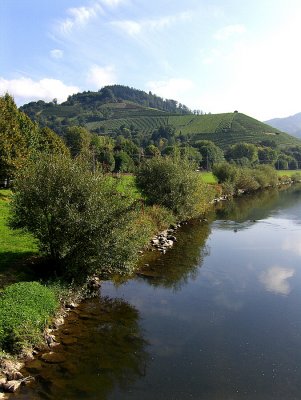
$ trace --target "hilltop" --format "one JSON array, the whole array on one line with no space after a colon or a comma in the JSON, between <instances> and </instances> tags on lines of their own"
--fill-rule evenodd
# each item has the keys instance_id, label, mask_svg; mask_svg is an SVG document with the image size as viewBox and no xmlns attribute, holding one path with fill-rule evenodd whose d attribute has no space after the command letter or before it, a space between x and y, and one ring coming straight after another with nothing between
<instances>
[{"instance_id":1,"label":"hilltop","mask_svg":"<svg viewBox=\"0 0 301 400\"><path fill-rule=\"evenodd\" d=\"M113 85L102 88L99 92L84 92L69 96L67 101L59 105L55 101L48 103L41 101L29 103L21 107L22 111L43 126L47 125L59 134L63 134L65 126L80 125L86 127L90 132L115 137L122 132L128 130L128 136L137 143L146 142L150 139L153 132L160 127L172 126L175 132L175 138L192 144L198 140L211 140L221 147L226 148L230 145L240 142L259 144L266 142L273 142L275 146L292 146L301 144L299 140L285 133L278 129L257 120L237 111L229 113L215 114L204 114L200 111L192 111L186 106L174 100L165 100L153 94L120 85Z\"/></svg>"}]
</instances>

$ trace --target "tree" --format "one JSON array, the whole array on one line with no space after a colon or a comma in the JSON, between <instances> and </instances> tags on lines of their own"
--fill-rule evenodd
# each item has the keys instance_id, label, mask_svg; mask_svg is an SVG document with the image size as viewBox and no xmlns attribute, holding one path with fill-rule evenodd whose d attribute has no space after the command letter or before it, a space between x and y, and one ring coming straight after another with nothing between
<instances>
[{"instance_id":1,"label":"tree","mask_svg":"<svg viewBox=\"0 0 301 400\"><path fill-rule=\"evenodd\" d=\"M65 136L66 143L70 150L72 156L75 157L81 154L82 154L86 155L91 150L89 150L91 142L92 136L88 130L83 127L77 126L72 126L74 127L69 127L66 129Z\"/></svg>"},{"instance_id":2,"label":"tree","mask_svg":"<svg viewBox=\"0 0 301 400\"><path fill-rule=\"evenodd\" d=\"M65 143L62 138L49 128L45 127L39 130L40 135L39 146L39 150L42 151L49 153L56 154L63 154L68 155L69 153L69 149L67 148Z\"/></svg>"},{"instance_id":3,"label":"tree","mask_svg":"<svg viewBox=\"0 0 301 400\"><path fill-rule=\"evenodd\" d=\"M139 230L133 229L133 223L136 219L136 206L132 199L118 192L115 181L97 173L92 173L84 162L80 159L73 160L69 157L61 155L51 155L43 154L35 160L28 163L25 168L19 171L14 187L15 192L12 204L12 216L10 224L15 228L22 228L32 233L39 242L40 251L48 257L57 270L75 278L94 272L124 272L130 269L137 257L137 252L141 245L141 240L145 239Z\"/></svg>"},{"instance_id":4,"label":"tree","mask_svg":"<svg viewBox=\"0 0 301 400\"><path fill-rule=\"evenodd\" d=\"M145 156L150 157L158 156L160 155L160 151L157 146L153 145L155 144L151 144L147 146L144 151Z\"/></svg>"},{"instance_id":5,"label":"tree","mask_svg":"<svg viewBox=\"0 0 301 400\"><path fill-rule=\"evenodd\" d=\"M224 161L224 154L222 150L216 145L211 141L207 140L198 140L200 141L196 141L195 145L200 153L202 157L201 166L206 169L211 169L214 164Z\"/></svg>"},{"instance_id":6,"label":"tree","mask_svg":"<svg viewBox=\"0 0 301 400\"><path fill-rule=\"evenodd\" d=\"M133 172L135 167L134 162L130 156L124 151L119 151L114 154L115 161L115 171L118 172Z\"/></svg>"},{"instance_id":7,"label":"tree","mask_svg":"<svg viewBox=\"0 0 301 400\"><path fill-rule=\"evenodd\" d=\"M0 177L8 179L12 179L17 170L22 167L32 152L38 150L40 138L37 124L33 123L27 115L18 110L13 98L8 93L6 95L0 98Z\"/></svg>"},{"instance_id":8,"label":"tree","mask_svg":"<svg viewBox=\"0 0 301 400\"><path fill-rule=\"evenodd\" d=\"M140 168L137 174L136 181L138 186L147 198L150 204L159 204L171 210L180 220L193 218L201 214L205 210L210 198L211 194L210 190L207 185L202 182L199 174L194 171L195 167L186 158L156 157L145 162Z\"/></svg>"},{"instance_id":9,"label":"tree","mask_svg":"<svg viewBox=\"0 0 301 400\"><path fill-rule=\"evenodd\" d=\"M254 144L246 143L238 143L231 146L230 146L226 153L226 156L227 160L233 160L238 163L239 163L240 159L247 159L251 165L258 161L258 152L257 148Z\"/></svg>"}]
</instances>

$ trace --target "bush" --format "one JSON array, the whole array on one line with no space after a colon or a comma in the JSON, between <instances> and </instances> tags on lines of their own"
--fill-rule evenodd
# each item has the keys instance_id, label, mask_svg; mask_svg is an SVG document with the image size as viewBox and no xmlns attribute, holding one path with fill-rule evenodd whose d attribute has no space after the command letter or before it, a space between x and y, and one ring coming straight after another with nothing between
<instances>
[{"instance_id":1,"label":"bush","mask_svg":"<svg viewBox=\"0 0 301 400\"><path fill-rule=\"evenodd\" d=\"M238 173L238 169L236 165L225 162L222 163L216 164L215 164L212 171L218 180L219 183L230 182L234 182Z\"/></svg>"},{"instance_id":2,"label":"bush","mask_svg":"<svg viewBox=\"0 0 301 400\"><path fill-rule=\"evenodd\" d=\"M39 241L40 249L53 263L55 269L77 279L93 272L124 272L131 268L136 260L138 248L141 242L139 232L133 231L132 225L137 213L137 206L133 199L119 192L116 187L116 181L97 173L92 173L83 162L63 156L54 156L42 155L39 159L31 163L18 175L14 188L15 192L12 203L12 213L11 226L23 228L32 233Z\"/></svg>"},{"instance_id":3,"label":"bush","mask_svg":"<svg viewBox=\"0 0 301 400\"><path fill-rule=\"evenodd\" d=\"M138 186L146 197L151 205L156 204L165 207L173 212L176 217L182 220L196 217L204 212L209 202L214 196L208 185L202 182L198 173L194 171L193 167L188 160L168 157L156 157L144 163L140 168L137 175L136 180Z\"/></svg>"},{"instance_id":4,"label":"bush","mask_svg":"<svg viewBox=\"0 0 301 400\"><path fill-rule=\"evenodd\" d=\"M299 172L295 172L295 173L291 175L291 179L295 182L300 182L301 180L301 173Z\"/></svg>"},{"instance_id":5,"label":"bush","mask_svg":"<svg viewBox=\"0 0 301 400\"><path fill-rule=\"evenodd\" d=\"M1 294L0 299L0 348L5 351L16 352L21 351L23 347L36 344L39 342L43 328L45 327L51 316L53 316L58 306L58 302L54 292L38 283L39 282L21 282L6 287Z\"/></svg>"},{"instance_id":6,"label":"bush","mask_svg":"<svg viewBox=\"0 0 301 400\"><path fill-rule=\"evenodd\" d=\"M271 186L276 186L278 182L278 177L277 173L273 167L266 165L261 165L254 167L256 168L239 167L237 165L226 163L222 163L214 166L213 171L219 182L222 183L224 192L225 194L229 194L231 191L236 192L240 190L249 191L254 191L260 188L262 189Z\"/></svg>"}]
</instances>

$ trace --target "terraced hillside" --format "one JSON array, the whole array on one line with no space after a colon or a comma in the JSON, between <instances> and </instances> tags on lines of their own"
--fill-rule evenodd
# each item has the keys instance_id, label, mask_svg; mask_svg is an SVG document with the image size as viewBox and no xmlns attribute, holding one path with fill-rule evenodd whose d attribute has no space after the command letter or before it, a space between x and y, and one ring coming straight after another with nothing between
<instances>
[{"instance_id":1,"label":"terraced hillside","mask_svg":"<svg viewBox=\"0 0 301 400\"><path fill-rule=\"evenodd\" d=\"M105 135L113 135L121 127L129 128L136 135L150 140L153 131L161 126L172 125L175 129L176 135L183 140L187 137L192 145L196 140L211 140L223 148L238 142L256 143L273 142L278 146L286 146L301 145L300 140L279 130L241 113L206 114L200 115L194 114L185 107L172 100L164 100L152 94L119 85L102 88L99 92L85 92L70 96L66 102L59 105L55 102L47 103L42 101L34 102L24 105L21 109L33 119L38 121L42 126L47 125L58 133L63 135L65 127L72 125L82 125L92 132Z\"/></svg>"},{"instance_id":2,"label":"terraced hillside","mask_svg":"<svg viewBox=\"0 0 301 400\"><path fill-rule=\"evenodd\" d=\"M272 141L279 145L301 145L300 140L278 130L255 119L241 113L205 114L207 115L170 115L166 114L160 115L156 115L149 111L147 116L144 110L144 115L138 116L138 115L121 118L115 118L104 121L100 124L96 122L86 124L87 128L92 130L101 125L105 134L110 134L116 129L123 125L127 127L133 126L146 135L150 135L154 130L160 126L171 125L176 127L176 135L189 136L191 143L200 140L210 140L222 147L226 147L237 142L258 143L266 141Z\"/></svg>"}]
</instances>

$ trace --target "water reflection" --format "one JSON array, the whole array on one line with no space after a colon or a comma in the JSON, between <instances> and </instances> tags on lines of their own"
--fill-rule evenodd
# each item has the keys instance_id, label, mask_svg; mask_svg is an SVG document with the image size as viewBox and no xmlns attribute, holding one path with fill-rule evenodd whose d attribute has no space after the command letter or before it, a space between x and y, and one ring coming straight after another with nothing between
<instances>
[{"instance_id":1,"label":"water reflection","mask_svg":"<svg viewBox=\"0 0 301 400\"><path fill-rule=\"evenodd\" d=\"M274 266L261 273L259 277L259 281L263 284L266 290L274 293L284 295L288 295L291 291L291 287L288 279L293 277L295 273L295 270L290 268L286 268L278 266Z\"/></svg>"},{"instance_id":2,"label":"water reflection","mask_svg":"<svg viewBox=\"0 0 301 400\"><path fill-rule=\"evenodd\" d=\"M66 320L66 324L59 332L57 337L61 344L53 349L54 354L59 354L60 362L46 363L40 357L27 365L25 373L35 376L35 382L32 388L26 387L13 398L18 399L39 399L43 398L54 400L65 398L69 400L74 399L94 399L103 400L107 399L110 392L118 387L123 391L137 379L145 376L147 365L149 358L146 349L147 343L142 334L139 321L139 314L136 308L125 301L117 298L113 299L106 297L85 302Z\"/></svg>"},{"instance_id":3,"label":"water reflection","mask_svg":"<svg viewBox=\"0 0 301 400\"><path fill-rule=\"evenodd\" d=\"M199 270L204 258L210 255L210 246L206 242L211 231L209 222L201 224L195 221L183 227L177 233L177 242L175 246L164 255L161 255L157 252L151 252L144 257L143 261L146 266L141 268L139 272L139 276L153 286L159 286L167 288L171 288L175 291L179 290L190 280L195 280L198 274Z\"/></svg>"},{"instance_id":4,"label":"water reflection","mask_svg":"<svg viewBox=\"0 0 301 400\"><path fill-rule=\"evenodd\" d=\"M296 255L301 256L301 238L289 237L291 238L286 238L284 242L283 241L282 249L287 251L291 251L295 253Z\"/></svg>"}]
</instances>

